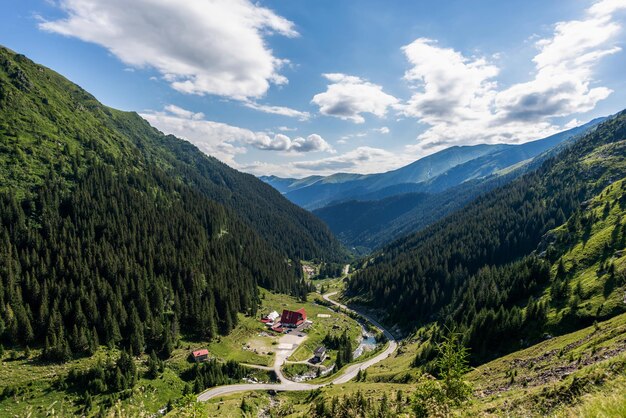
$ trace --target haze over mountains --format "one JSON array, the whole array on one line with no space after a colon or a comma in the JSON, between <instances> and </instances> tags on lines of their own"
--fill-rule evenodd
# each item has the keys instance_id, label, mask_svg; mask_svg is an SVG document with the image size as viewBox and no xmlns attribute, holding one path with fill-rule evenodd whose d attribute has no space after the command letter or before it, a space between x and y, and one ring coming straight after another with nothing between
<instances>
[{"instance_id":1,"label":"haze over mountains","mask_svg":"<svg viewBox=\"0 0 626 418\"><path fill-rule=\"evenodd\" d=\"M526 171L534 159L596 126L605 118L599 118L578 127L539 140L517 145L498 144L452 147L423 158L399 169L380 174L364 175L340 173L325 177L313 176L300 179L291 179L272 176L260 177L295 203L310 210L327 223L336 235L347 245L359 251L367 251L393 239L417 230L437 220L468 202L476 196L508 182Z\"/></svg>"}]
</instances>

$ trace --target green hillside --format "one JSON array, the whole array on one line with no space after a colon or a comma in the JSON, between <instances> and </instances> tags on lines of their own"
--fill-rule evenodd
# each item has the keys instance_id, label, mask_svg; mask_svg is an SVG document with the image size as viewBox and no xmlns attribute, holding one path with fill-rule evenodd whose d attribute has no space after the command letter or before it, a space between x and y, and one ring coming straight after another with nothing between
<instances>
[{"instance_id":1,"label":"green hillside","mask_svg":"<svg viewBox=\"0 0 626 418\"><path fill-rule=\"evenodd\" d=\"M460 209L477 197L504 185L537 167L542 160L555 153L578 136L595 128L605 118L599 118L578 127L561 132L550 137L518 145L496 146L486 147L484 155L467 153L464 157L467 161L451 159L447 161L451 166L442 172L429 171L416 178L410 174L412 168L430 169L429 156L397 171L368 177L373 192L352 194L348 191L336 198L336 202L312 211L315 215L323 219L344 244L368 252L377 249L397 239L420 230ZM379 190L375 185L381 184L371 179L376 176L387 179L382 184L391 184ZM449 153L443 151L435 154L441 158ZM269 183L273 185L278 183L275 179ZM291 191L285 195L291 197Z\"/></svg>"},{"instance_id":2,"label":"green hillside","mask_svg":"<svg viewBox=\"0 0 626 418\"><path fill-rule=\"evenodd\" d=\"M137 172L157 168L173 179L192 188L206 197L231 209L277 249L292 258L305 259L322 258L341 259L343 255L341 248L326 226L309 213L290 203L271 187L251 175L240 173L215 159L207 156L190 143L161 133L133 112L123 112L103 106L93 96L56 73L0 46L0 135L3 140L0 144L0 190L13 192L19 197L29 194L34 188L43 184L50 171L54 171L66 187L72 187L78 177L96 163L111 167L117 165L132 168Z\"/></svg>"},{"instance_id":3,"label":"green hillside","mask_svg":"<svg viewBox=\"0 0 626 418\"><path fill-rule=\"evenodd\" d=\"M478 199L464 209L421 232L395 242L363 262L363 269L348 282L347 295L354 300L375 307L386 307L387 322L401 324L407 330L436 322L461 329L472 352L474 362L480 362L517 348L540 337L545 331L563 332L621 312L626 305L616 303L623 284L620 280L624 232L621 227L624 195L621 179L626 177L626 113L622 112L547 161L535 171ZM568 222L570 234L545 233ZM423 362L428 360L428 352L424 352ZM574 254L585 254L579 261ZM600 204L601 209L590 210Z\"/></svg>"},{"instance_id":4,"label":"green hillside","mask_svg":"<svg viewBox=\"0 0 626 418\"><path fill-rule=\"evenodd\" d=\"M166 359L178 334L210 339L229 332L237 322L238 312L255 313L258 305L258 286L303 296L308 290L301 278L299 258L342 259L341 248L325 225L308 213L282 198L280 194L254 177L236 171L203 154L188 142L160 133L134 113L122 112L103 106L87 93L58 74L4 48L0 52L0 344L43 347L42 359L64 361L78 355L92 354L100 344L122 347L137 354L154 350Z\"/></svg>"}]
</instances>

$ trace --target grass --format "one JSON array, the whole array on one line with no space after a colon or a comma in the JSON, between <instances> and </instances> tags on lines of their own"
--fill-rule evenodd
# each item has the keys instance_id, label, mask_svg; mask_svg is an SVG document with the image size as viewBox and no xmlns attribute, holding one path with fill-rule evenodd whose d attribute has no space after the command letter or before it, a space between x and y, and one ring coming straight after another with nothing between
<instances>
[{"instance_id":1,"label":"grass","mask_svg":"<svg viewBox=\"0 0 626 418\"><path fill-rule=\"evenodd\" d=\"M599 418L622 417L626 417L626 377L623 376L610 383L605 387L583 396L573 405L562 408L555 415L558 417L580 417Z\"/></svg>"},{"instance_id":2,"label":"grass","mask_svg":"<svg viewBox=\"0 0 626 418\"><path fill-rule=\"evenodd\" d=\"M626 370L626 313L607 321L566 335L548 340L529 348L498 359L477 368L468 375L468 379L474 384L478 398L475 404L475 412L501 414L517 410L525 411L532 415L539 415L550 412L564 402L570 403L577 395L593 390L594 387L614 378Z\"/></svg>"},{"instance_id":3,"label":"grass","mask_svg":"<svg viewBox=\"0 0 626 418\"><path fill-rule=\"evenodd\" d=\"M26 359L10 360L6 354L0 366L0 389L9 386L20 388L19 394L0 400L0 410L3 416L24 416L30 414L34 416L40 416L48 414L59 416L74 416L82 410L82 401L79 395L71 391L60 390L56 385L73 369L84 370L96 364L99 359L116 358L119 354L117 350L110 350L102 347L93 357L73 360L64 364L43 363L33 359L40 353L36 350L32 350L32 359ZM130 397L122 403L126 406L137 406L144 410L155 412L166 405L168 401L178 399L182 393L184 383L172 369L166 368L163 374L155 380L140 378ZM109 398L105 396L94 396L94 404L91 413L95 412ZM141 360L138 364L140 377L146 370Z\"/></svg>"},{"instance_id":4,"label":"grass","mask_svg":"<svg viewBox=\"0 0 626 418\"><path fill-rule=\"evenodd\" d=\"M231 334L212 342L193 341L182 338L171 358L167 360L164 373L155 380L140 378L129 398L114 407L133 415L135 410L153 414L166 406L168 401L177 402L181 397L186 383L178 376L191 365L188 360L189 352L194 349L207 347L211 355L221 360L234 360L244 363L260 365L273 365L275 345L279 335L258 336L267 329L258 319L240 315L238 324ZM19 387L18 394L0 400L0 416L23 416L29 414L36 416L51 414L59 416L74 416L82 410L82 400L77 394L56 388L56 382L64 378L71 369L86 369L92 366L100 359L117 356L120 352L102 347L93 357L73 360L64 364L42 363L36 360L41 350L31 349L31 359L23 359L23 352L16 351L17 357L14 361L9 358L11 350L7 350L0 364L0 394L6 386ZM338 333L346 329L356 338L361 330L355 320L330 311L327 307L316 304L319 295L310 295L308 302L302 302L290 296L272 293L261 288L262 305L259 314L275 310L305 308L309 317L313 322L307 342L296 354L307 360L326 334L336 324ZM263 381L269 380L267 371L251 369L251 376ZM238 414L223 416L241 416L241 396L236 400L236 406L220 407L221 411L235 409ZM109 398L105 396L94 396L92 414ZM142 376L146 369L144 363L147 356L143 356L138 362L139 375ZM261 397L251 396L251 408L261 407ZM211 404L209 416L220 406ZM331 318L318 318L316 314L330 314Z\"/></svg>"},{"instance_id":5,"label":"grass","mask_svg":"<svg viewBox=\"0 0 626 418\"><path fill-rule=\"evenodd\" d=\"M340 334L347 331L356 349L356 342L361 332L360 326L356 321L325 306L312 303L321 300L321 296L317 294L311 294L309 299L313 302L306 308L308 318L312 320L313 324L307 332L307 338L288 359L290 361L302 361L310 359L313 355L313 351L322 344L323 340L328 333L335 333ZM328 318L318 317L320 315L331 315ZM334 351L330 350L328 354L332 355Z\"/></svg>"},{"instance_id":6,"label":"grass","mask_svg":"<svg viewBox=\"0 0 626 418\"><path fill-rule=\"evenodd\" d=\"M290 379L296 376L301 375L310 371L314 368L306 364L298 363L296 364L287 364L282 368L283 373L286 377Z\"/></svg>"}]
</instances>

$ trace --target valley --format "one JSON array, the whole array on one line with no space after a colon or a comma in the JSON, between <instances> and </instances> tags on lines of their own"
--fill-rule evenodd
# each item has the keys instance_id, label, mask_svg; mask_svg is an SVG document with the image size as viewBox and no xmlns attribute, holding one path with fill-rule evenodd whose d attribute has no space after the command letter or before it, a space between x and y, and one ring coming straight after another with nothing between
<instances>
[{"instance_id":1,"label":"valley","mask_svg":"<svg viewBox=\"0 0 626 418\"><path fill-rule=\"evenodd\" d=\"M625 417L626 411L626 110L602 117L553 121L546 117L521 135L518 126L495 112L480 132L501 123L497 138L435 141L427 126L414 162L387 165L396 155L364 141L393 133L387 126L370 126L363 113L383 120L393 108L399 127L421 97L399 100L364 78L337 73L323 73L328 91L314 95L309 104L320 106L320 114L262 104L263 91L250 97L241 92L218 102L225 114L234 106L300 122L299 129L282 124L253 131L206 119L207 115L169 104L161 111L122 111L109 106L58 73L0 45L0 417L145 417L372 418L484 416ZM254 36L274 32L296 39L300 34L266 8L243 0L237 13L221 16L226 23L244 9L264 11L261 20L246 15ZM331 106L326 102L338 89L344 97L359 87L386 100L385 108L348 113L349 101ZM154 91L172 86L198 100L213 100L187 88L199 79L171 71L149 80ZM318 134L297 131L336 110L336 139L332 145ZM470 102L490 101L494 109L504 101L490 75L479 83L487 98L468 96ZM475 67L495 73L485 62L447 50L446 57L458 57L457 68ZM389 168L358 174L356 169L379 159ZM362 132L340 134L344 122L364 124ZM285 165L256 161L258 155L271 152ZM437 44L420 37L412 45L430 52ZM164 124L195 139L191 141L157 129ZM474 113L458 115L443 112L462 127ZM244 75L227 68L219 85ZM434 81L413 74L417 66L403 76L427 84ZM286 85L277 72L261 80ZM260 171L284 172L284 176L248 174ZM305 162L307 152L321 158ZM362 146L340 153L360 140ZM275 59L276 68L290 61ZM586 89L590 81L572 84Z\"/></svg>"},{"instance_id":2,"label":"valley","mask_svg":"<svg viewBox=\"0 0 626 418\"><path fill-rule=\"evenodd\" d=\"M283 376L280 371L281 366L285 363L285 359L289 358L293 353L293 351L287 351L280 356L277 356L275 362L275 370L278 376L279 384L253 384L243 385L221 386L202 393L198 397L198 401L204 402L214 398L241 392L258 391L258 390L282 392L285 391L311 391L325 386L330 384L334 385L348 382L356 377L358 372L363 371L388 357L396 351L397 343L393 335L383 328L376 321L363 314L359 314L367 320L371 322L383 332L388 341L386 348L374 357L362 363L351 364L344 370L339 371L340 375L327 383L313 384L298 383L291 381ZM323 299L340 308L342 311L353 312L350 308L329 298L338 292L335 292L323 295ZM287 334L278 341L285 341L285 337L290 337Z\"/></svg>"}]
</instances>

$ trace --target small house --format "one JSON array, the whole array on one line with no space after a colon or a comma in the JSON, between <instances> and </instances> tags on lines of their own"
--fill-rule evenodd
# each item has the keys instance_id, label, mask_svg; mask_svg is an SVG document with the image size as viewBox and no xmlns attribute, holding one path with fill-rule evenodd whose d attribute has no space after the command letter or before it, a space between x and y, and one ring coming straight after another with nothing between
<instances>
[{"instance_id":1,"label":"small house","mask_svg":"<svg viewBox=\"0 0 626 418\"><path fill-rule=\"evenodd\" d=\"M281 324L285 327L290 327L294 328L301 325L305 322L307 318L305 309L302 308L296 311L283 310L281 317Z\"/></svg>"},{"instance_id":2,"label":"small house","mask_svg":"<svg viewBox=\"0 0 626 418\"><path fill-rule=\"evenodd\" d=\"M273 324L281 316L275 311L272 312L264 316L261 320L261 322L269 324Z\"/></svg>"},{"instance_id":3,"label":"small house","mask_svg":"<svg viewBox=\"0 0 626 418\"><path fill-rule=\"evenodd\" d=\"M201 349L199 350L193 351L192 354L193 360L197 363L204 362L208 360L209 353L207 349Z\"/></svg>"},{"instance_id":4,"label":"small house","mask_svg":"<svg viewBox=\"0 0 626 418\"><path fill-rule=\"evenodd\" d=\"M319 363L323 362L326 358L326 348L323 346L318 346L314 351L314 356L312 360L313 363Z\"/></svg>"}]
</instances>

